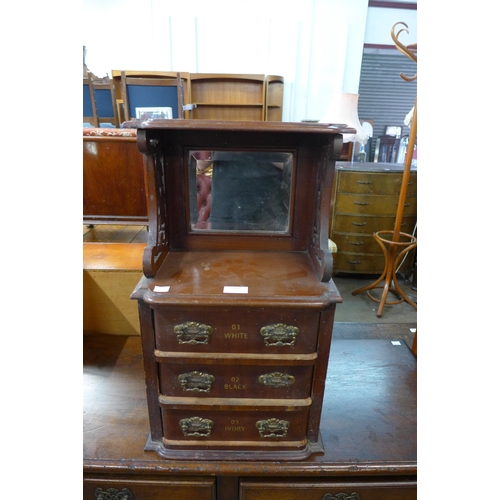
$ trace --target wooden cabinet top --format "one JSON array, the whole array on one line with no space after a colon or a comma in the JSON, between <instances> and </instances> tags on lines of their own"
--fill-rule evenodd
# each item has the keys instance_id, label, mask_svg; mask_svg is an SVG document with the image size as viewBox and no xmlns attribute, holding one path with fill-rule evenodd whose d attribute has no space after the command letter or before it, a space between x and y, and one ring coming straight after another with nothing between
<instances>
[{"instance_id":1,"label":"wooden cabinet top","mask_svg":"<svg viewBox=\"0 0 500 500\"><path fill-rule=\"evenodd\" d=\"M226 304L229 296L232 305L253 306L285 306L305 304L309 307L324 307L331 303L342 302L339 293L332 281L324 283L318 280L314 272L314 267L308 254L303 252L229 251L224 252L210 251L200 251L180 252L170 252L155 278L139 283L138 289L143 286L148 287L145 296L147 303L160 304L164 302L191 305L195 296L197 305L213 306L217 304ZM143 290L137 296L143 297Z\"/></svg>"},{"instance_id":2,"label":"wooden cabinet top","mask_svg":"<svg viewBox=\"0 0 500 500\"><path fill-rule=\"evenodd\" d=\"M287 133L312 134L350 134L355 132L355 130L344 125L340 124L330 124L295 122L270 122L236 121L198 120L149 120L145 121L133 120L123 124L123 128L150 129L179 130L187 130L208 131L212 130L229 131L238 131L272 133L282 132Z\"/></svg>"},{"instance_id":3,"label":"wooden cabinet top","mask_svg":"<svg viewBox=\"0 0 500 500\"><path fill-rule=\"evenodd\" d=\"M384 172L403 173L404 168L404 164L393 163L375 162L342 162L338 161L336 165L337 170L353 171L362 172ZM417 172L417 167L412 165L411 170L413 172Z\"/></svg>"}]
</instances>

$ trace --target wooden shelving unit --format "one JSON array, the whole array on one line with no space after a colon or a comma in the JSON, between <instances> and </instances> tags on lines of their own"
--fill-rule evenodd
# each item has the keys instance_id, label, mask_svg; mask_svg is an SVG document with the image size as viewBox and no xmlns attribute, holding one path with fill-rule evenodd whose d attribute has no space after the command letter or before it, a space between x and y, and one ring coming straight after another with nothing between
<instances>
[{"instance_id":1,"label":"wooden shelving unit","mask_svg":"<svg viewBox=\"0 0 500 500\"><path fill-rule=\"evenodd\" d=\"M284 78L280 76L268 75L266 78L265 119L267 121L282 121L283 103Z\"/></svg>"},{"instance_id":2,"label":"wooden shelving unit","mask_svg":"<svg viewBox=\"0 0 500 500\"><path fill-rule=\"evenodd\" d=\"M283 111L283 102L284 80L282 76L258 74L190 73L180 72L183 83L184 104L191 103L197 105L189 118L205 120L234 121L282 121ZM124 121L122 88L121 87L121 70L112 70L111 80L114 86L120 124ZM125 70L128 77L169 79L176 78L177 72Z\"/></svg>"},{"instance_id":3,"label":"wooden shelving unit","mask_svg":"<svg viewBox=\"0 0 500 500\"><path fill-rule=\"evenodd\" d=\"M216 120L226 120L263 121L265 117L266 75L240 74L211 74L200 73L191 75L191 98L196 107L193 112L193 119Z\"/></svg>"}]
</instances>

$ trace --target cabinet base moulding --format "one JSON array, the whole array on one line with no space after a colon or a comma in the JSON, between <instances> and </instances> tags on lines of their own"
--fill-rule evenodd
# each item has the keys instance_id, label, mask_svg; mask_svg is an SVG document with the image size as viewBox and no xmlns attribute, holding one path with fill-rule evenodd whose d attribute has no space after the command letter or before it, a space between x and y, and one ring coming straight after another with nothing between
<instances>
[{"instance_id":1,"label":"cabinet base moulding","mask_svg":"<svg viewBox=\"0 0 500 500\"><path fill-rule=\"evenodd\" d=\"M203 449L203 443L196 442L191 447L188 443L174 444L165 439L158 441L153 441L149 433L144 449L148 452L155 452L161 457L173 460L229 460L270 461L283 460L287 461L304 460L314 454L324 455L323 441L320 434L317 442L306 441L297 443L297 446L291 446L290 442L285 443L273 442L272 449L262 448L262 443L250 442L246 443L242 442L235 443L227 442L223 444L205 443L211 449ZM214 450L214 445L220 448Z\"/></svg>"}]
</instances>

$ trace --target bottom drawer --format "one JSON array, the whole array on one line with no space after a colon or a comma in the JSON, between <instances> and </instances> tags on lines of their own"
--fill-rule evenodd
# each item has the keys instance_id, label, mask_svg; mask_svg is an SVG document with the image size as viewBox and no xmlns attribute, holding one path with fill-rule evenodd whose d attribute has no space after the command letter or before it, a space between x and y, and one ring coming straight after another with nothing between
<instances>
[{"instance_id":1,"label":"bottom drawer","mask_svg":"<svg viewBox=\"0 0 500 500\"><path fill-rule=\"evenodd\" d=\"M354 481L350 482L344 481L322 481L306 480L300 483L294 480L288 481L284 480L278 481L264 481L240 480L239 500L364 500L417 500L417 490L416 479L405 481L374 481L361 482Z\"/></svg>"},{"instance_id":2,"label":"bottom drawer","mask_svg":"<svg viewBox=\"0 0 500 500\"><path fill-rule=\"evenodd\" d=\"M215 500L216 496L215 483L215 478L163 479L148 478L138 479L125 478L121 479L115 477L111 480L106 478L84 478L83 487L83 500L164 500L169 497L178 500Z\"/></svg>"},{"instance_id":3,"label":"bottom drawer","mask_svg":"<svg viewBox=\"0 0 500 500\"><path fill-rule=\"evenodd\" d=\"M172 445L183 445L189 444L218 447L267 446L277 442L282 442L295 446L303 445L306 439L308 416L308 406L297 411L273 410L251 410L237 411L223 410L219 411L209 410L170 410L162 409L163 425L165 435L164 443Z\"/></svg>"}]
</instances>

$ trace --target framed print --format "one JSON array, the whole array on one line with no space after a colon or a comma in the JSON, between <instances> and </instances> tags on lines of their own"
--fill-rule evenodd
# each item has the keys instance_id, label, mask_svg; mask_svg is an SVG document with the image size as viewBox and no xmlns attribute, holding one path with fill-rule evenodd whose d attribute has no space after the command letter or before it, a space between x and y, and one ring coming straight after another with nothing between
<instances>
[{"instance_id":1,"label":"framed print","mask_svg":"<svg viewBox=\"0 0 500 500\"><path fill-rule=\"evenodd\" d=\"M150 119L150 120L161 119L173 119L172 112L172 107L135 107L136 115L137 119L145 120Z\"/></svg>"}]
</instances>

